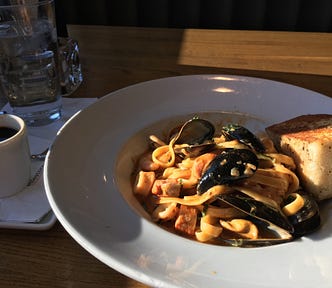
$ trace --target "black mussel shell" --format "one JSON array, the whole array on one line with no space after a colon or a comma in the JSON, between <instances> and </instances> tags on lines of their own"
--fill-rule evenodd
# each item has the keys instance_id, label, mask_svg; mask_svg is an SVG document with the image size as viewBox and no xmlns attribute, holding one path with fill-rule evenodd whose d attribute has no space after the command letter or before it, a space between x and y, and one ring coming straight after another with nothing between
<instances>
[{"instance_id":1,"label":"black mussel shell","mask_svg":"<svg viewBox=\"0 0 332 288\"><path fill-rule=\"evenodd\" d=\"M197 186L197 193L203 193L215 185L230 184L248 177L252 176L257 169L258 165L258 159L255 153L247 149L234 149L230 148L225 150L218 155L212 160L204 174L202 176Z\"/></svg>"},{"instance_id":2,"label":"black mussel shell","mask_svg":"<svg viewBox=\"0 0 332 288\"><path fill-rule=\"evenodd\" d=\"M213 124L206 120L198 118L192 118L183 124L183 125L177 133L178 134L174 137L178 137L177 138L175 142L177 144L184 144L193 145L202 144L204 141L212 139L215 133L215 129L213 125Z\"/></svg>"},{"instance_id":3,"label":"black mussel shell","mask_svg":"<svg viewBox=\"0 0 332 288\"><path fill-rule=\"evenodd\" d=\"M240 191L235 190L235 191L218 196L219 199L253 217L272 224L285 230L292 234L293 234L294 230L293 226L287 218L282 212L277 204L273 205L269 204L274 200L269 200L270 203L263 200L259 200Z\"/></svg>"},{"instance_id":4,"label":"black mussel shell","mask_svg":"<svg viewBox=\"0 0 332 288\"><path fill-rule=\"evenodd\" d=\"M321 221L319 207L313 196L307 193L300 193L304 200L304 206L296 213L294 215L288 216L289 222L293 225L294 229L294 237L300 237L311 233L315 231L320 227ZM292 201L292 194L286 199L286 203Z\"/></svg>"},{"instance_id":5,"label":"black mussel shell","mask_svg":"<svg viewBox=\"0 0 332 288\"><path fill-rule=\"evenodd\" d=\"M242 126L235 124L230 124L222 128L222 132L225 137L230 140L237 140L242 143L259 153L263 153L265 152L265 148L261 141L250 131L246 128Z\"/></svg>"},{"instance_id":6,"label":"black mussel shell","mask_svg":"<svg viewBox=\"0 0 332 288\"><path fill-rule=\"evenodd\" d=\"M260 238L256 239L236 238L222 239L218 239L228 245L235 247L249 248L258 247L262 247L280 244L288 242L294 239L293 238L292 234L268 221L253 217L248 216L248 219L254 223L258 227L261 234L262 234Z\"/></svg>"}]
</instances>

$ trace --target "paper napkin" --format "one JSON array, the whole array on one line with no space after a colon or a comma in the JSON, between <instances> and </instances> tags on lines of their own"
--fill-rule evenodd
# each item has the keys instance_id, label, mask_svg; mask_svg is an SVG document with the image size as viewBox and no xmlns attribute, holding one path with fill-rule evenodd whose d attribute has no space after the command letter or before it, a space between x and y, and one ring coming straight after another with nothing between
<instances>
[{"instance_id":1,"label":"paper napkin","mask_svg":"<svg viewBox=\"0 0 332 288\"><path fill-rule=\"evenodd\" d=\"M20 192L13 196L0 199L0 221L5 222L38 223L51 209L46 196L43 179L43 161L37 160L31 160L31 180L27 187ZM58 131L69 118L79 111L85 108L96 101L96 98L63 98L62 118L54 123L48 125L37 127L28 127L29 144L30 146L31 154L35 154L43 152L48 147L52 144ZM1 109L11 114L11 107L7 104Z\"/></svg>"}]
</instances>

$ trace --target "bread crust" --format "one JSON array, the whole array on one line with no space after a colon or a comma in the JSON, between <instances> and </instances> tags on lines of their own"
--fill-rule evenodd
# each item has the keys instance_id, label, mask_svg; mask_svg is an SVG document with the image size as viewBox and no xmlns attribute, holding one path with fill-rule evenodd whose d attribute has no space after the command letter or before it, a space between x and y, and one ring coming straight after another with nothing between
<instances>
[{"instance_id":1,"label":"bread crust","mask_svg":"<svg viewBox=\"0 0 332 288\"><path fill-rule=\"evenodd\" d=\"M332 115L328 114L310 114L296 117L289 120L272 125L266 128L266 132L273 142L276 147L279 151L292 157L297 165L297 173L302 186L307 192L312 193L315 198L319 201L330 198L332 198Z\"/></svg>"}]
</instances>

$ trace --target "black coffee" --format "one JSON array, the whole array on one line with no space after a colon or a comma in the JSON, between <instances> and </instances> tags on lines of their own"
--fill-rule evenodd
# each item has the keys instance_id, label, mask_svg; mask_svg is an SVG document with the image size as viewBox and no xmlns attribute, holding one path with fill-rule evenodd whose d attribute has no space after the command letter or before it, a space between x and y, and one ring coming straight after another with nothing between
<instances>
[{"instance_id":1,"label":"black coffee","mask_svg":"<svg viewBox=\"0 0 332 288\"><path fill-rule=\"evenodd\" d=\"M18 131L15 129L7 127L0 127L0 141L3 141L15 135Z\"/></svg>"}]
</instances>

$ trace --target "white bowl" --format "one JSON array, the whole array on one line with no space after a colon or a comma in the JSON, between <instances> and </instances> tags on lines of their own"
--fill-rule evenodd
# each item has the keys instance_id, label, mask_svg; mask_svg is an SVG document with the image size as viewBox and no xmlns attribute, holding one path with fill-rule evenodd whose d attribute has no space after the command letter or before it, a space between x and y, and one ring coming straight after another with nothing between
<instances>
[{"instance_id":1,"label":"white bowl","mask_svg":"<svg viewBox=\"0 0 332 288\"><path fill-rule=\"evenodd\" d=\"M130 180L130 174L132 170L132 159L144 149L145 141L144 134L158 127L154 124L161 120L164 126L170 125L166 119L172 119L192 113L221 111L228 112L227 121L240 118L251 126L253 130L259 130L270 124L308 113L330 113L332 109L332 99L311 91L286 84L262 79L227 75L199 75L168 78L146 82L128 87L109 94L75 116L62 128L46 160L44 178L48 199L58 219L73 238L89 252L107 265L132 278L154 287L207 287L211 288L228 287L332 287L332 237L332 203L328 200L322 207L323 227L316 233L293 242L276 246L248 249L217 246L198 243L167 232L149 221L148 217L132 195Z\"/></svg>"}]
</instances>

